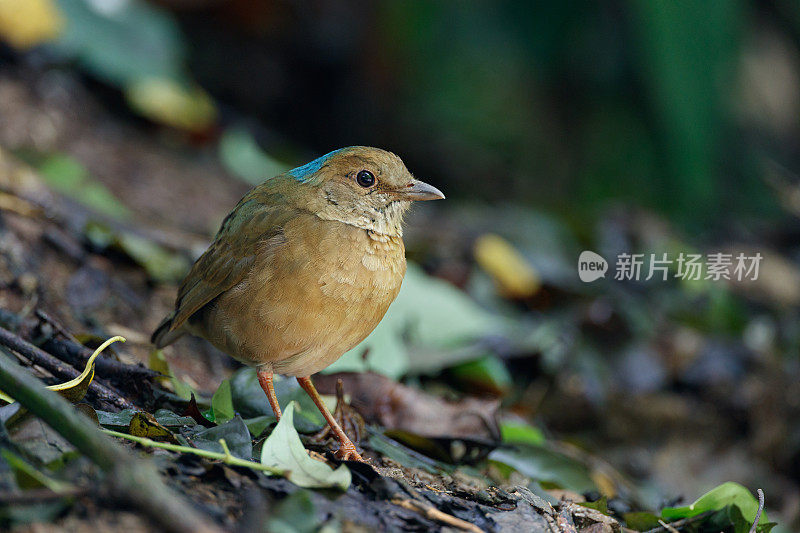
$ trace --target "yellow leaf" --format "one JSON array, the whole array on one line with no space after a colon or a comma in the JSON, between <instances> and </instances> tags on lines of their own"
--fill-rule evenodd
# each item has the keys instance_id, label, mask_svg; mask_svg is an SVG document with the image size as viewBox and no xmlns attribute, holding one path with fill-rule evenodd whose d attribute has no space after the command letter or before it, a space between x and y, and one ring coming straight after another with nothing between
<instances>
[{"instance_id":1,"label":"yellow leaf","mask_svg":"<svg viewBox=\"0 0 800 533\"><path fill-rule=\"evenodd\" d=\"M52 0L0 0L0 37L16 48L25 49L52 40L58 36L64 25L64 20Z\"/></svg>"},{"instance_id":2,"label":"yellow leaf","mask_svg":"<svg viewBox=\"0 0 800 533\"><path fill-rule=\"evenodd\" d=\"M120 336L114 336L100 345L87 360L86 367L80 375L70 381L60 384L48 386L47 388L57 392L71 402L76 403L83 399L91 383L94 376L94 364L96 359L104 349L116 341L125 342L124 338ZM0 393L0 399L8 403L15 402L12 398L1 392Z\"/></svg>"},{"instance_id":3,"label":"yellow leaf","mask_svg":"<svg viewBox=\"0 0 800 533\"><path fill-rule=\"evenodd\" d=\"M539 289L541 284L538 274L519 252L506 240L495 234L485 234L477 239L474 246L474 255L477 262L497 283L501 292L506 296L514 298L525 298L533 296Z\"/></svg>"},{"instance_id":4,"label":"yellow leaf","mask_svg":"<svg viewBox=\"0 0 800 533\"><path fill-rule=\"evenodd\" d=\"M154 121L184 130L196 132L205 130L214 124L217 112L213 101L205 91L198 87L187 87L173 80L162 78L148 78L136 81L127 87L125 92L130 105L138 112Z\"/></svg>"},{"instance_id":5,"label":"yellow leaf","mask_svg":"<svg viewBox=\"0 0 800 533\"><path fill-rule=\"evenodd\" d=\"M174 435L166 428L157 422L153 415L143 412L136 412L129 423L128 434L138 437L148 438L157 441L164 441L179 444Z\"/></svg>"}]
</instances>

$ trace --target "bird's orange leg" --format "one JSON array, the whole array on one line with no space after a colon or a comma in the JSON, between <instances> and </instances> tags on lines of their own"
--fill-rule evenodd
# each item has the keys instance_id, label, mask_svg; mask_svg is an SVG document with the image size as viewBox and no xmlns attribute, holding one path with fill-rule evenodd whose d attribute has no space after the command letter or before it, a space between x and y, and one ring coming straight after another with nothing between
<instances>
[{"instance_id":1,"label":"bird's orange leg","mask_svg":"<svg viewBox=\"0 0 800 533\"><path fill-rule=\"evenodd\" d=\"M259 368L257 372L259 383L266 394L270 405L277 419L280 420L281 416L281 411L273 386L273 373Z\"/></svg>"},{"instance_id":2,"label":"bird's orange leg","mask_svg":"<svg viewBox=\"0 0 800 533\"><path fill-rule=\"evenodd\" d=\"M309 377L297 377L298 383L312 399L330 426L340 443L340 447L336 454L339 459L347 460L365 462L357 451L354 445L325 405Z\"/></svg>"}]
</instances>

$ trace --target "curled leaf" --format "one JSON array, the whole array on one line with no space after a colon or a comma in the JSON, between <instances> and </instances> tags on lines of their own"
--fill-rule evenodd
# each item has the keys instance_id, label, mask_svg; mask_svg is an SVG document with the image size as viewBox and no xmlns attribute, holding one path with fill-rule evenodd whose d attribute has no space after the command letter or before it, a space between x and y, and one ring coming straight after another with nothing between
<instances>
[{"instance_id":1,"label":"curled leaf","mask_svg":"<svg viewBox=\"0 0 800 533\"><path fill-rule=\"evenodd\" d=\"M94 376L94 362L104 349L115 342L125 342L125 338L118 336L114 336L103 343L96 349L87 361L84 371L77 377L65 383L47 387L51 390L58 392L64 397L73 403L82 400L88 390Z\"/></svg>"},{"instance_id":2,"label":"curled leaf","mask_svg":"<svg viewBox=\"0 0 800 533\"><path fill-rule=\"evenodd\" d=\"M73 379L64 383L48 386L47 388L60 394L66 399L74 403L81 401L86 394L94 376L94 364L96 359L102 352L106 348L111 344L118 341L125 342L125 338L118 336L114 336L100 345L87 360L86 367L80 375ZM0 399L8 403L14 402L14 399L1 392L0 393Z\"/></svg>"}]
</instances>

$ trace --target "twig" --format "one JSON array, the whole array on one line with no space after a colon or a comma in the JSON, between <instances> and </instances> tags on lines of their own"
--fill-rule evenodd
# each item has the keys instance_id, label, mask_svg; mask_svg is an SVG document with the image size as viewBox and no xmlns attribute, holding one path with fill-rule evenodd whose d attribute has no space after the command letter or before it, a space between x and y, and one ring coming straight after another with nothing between
<instances>
[{"instance_id":1,"label":"twig","mask_svg":"<svg viewBox=\"0 0 800 533\"><path fill-rule=\"evenodd\" d=\"M37 309L34 313L38 321L30 326L31 333L21 335L22 337L76 368L84 366L93 351L81 343L59 322L41 309ZM107 378L116 383L120 381L124 383L130 378L137 378L151 379L159 376L159 373L141 365L134 365L121 362L111 358L103 358L96 361L96 370L97 376ZM53 331L49 331L42 326L48 325ZM63 339L58 338L55 334L60 335Z\"/></svg>"},{"instance_id":2,"label":"twig","mask_svg":"<svg viewBox=\"0 0 800 533\"><path fill-rule=\"evenodd\" d=\"M757 492L759 504L755 518L753 523L748 533L756 533L758 523L761 517L764 508L765 502L765 496L763 490L759 488Z\"/></svg>"},{"instance_id":3,"label":"twig","mask_svg":"<svg viewBox=\"0 0 800 533\"><path fill-rule=\"evenodd\" d=\"M658 522L664 529L670 533L679 533L678 529L677 529L668 523L667 523L659 518Z\"/></svg>"},{"instance_id":4,"label":"twig","mask_svg":"<svg viewBox=\"0 0 800 533\"><path fill-rule=\"evenodd\" d=\"M79 376L80 372L64 363L52 355L29 343L20 337L0 326L0 344L18 353L33 363L45 368L57 377L67 380L73 379ZM135 405L107 387L93 380L89 387L89 391L94 393L98 399L105 401L121 409L135 408Z\"/></svg>"},{"instance_id":5,"label":"twig","mask_svg":"<svg viewBox=\"0 0 800 533\"><path fill-rule=\"evenodd\" d=\"M253 470L262 471L279 476L285 476L286 472L279 469L251 461L241 459L232 455L224 439L220 439L220 443L223 449L222 453L205 450L179 445L155 441L151 439L127 434L106 429L100 430L108 435L129 440L137 443L143 446L163 449L176 452L187 453L210 459L218 460L231 466L239 466L249 468Z\"/></svg>"},{"instance_id":6,"label":"twig","mask_svg":"<svg viewBox=\"0 0 800 533\"><path fill-rule=\"evenodd\" d=\"M160 376L159 373L143 366L128 364L113 359L107 358L96 361L96 369L98 376L115 382L119 380L124 381L131 378L140 379L150 379ZM42 347L58 358L67 362L72 365L83 365L93 351L82 344L73 342L69 340L51 337L42 342Z\"/></svg>"},{"instance_id":7,"label":"twig","mask_svg":"<svg viewBox=\"0 0 800 533\"><path fill-rule=\"evenodd\" d=\"M475 525L444 512L431 505L420 502L410 499L398 497L394 497L390 502L404 508L418 513L431 520L440 522L465 531L469 531L475 533L484 533L484 531Z\"/></svg>"},{"instance_id":8,"label":"twig","mask_svg":"<svg viewBox=\"0 0 800 533\"><path fill-rule=\"evenodd\" d=\"M659 520L660 525L644 532L645 533L661 533L665 531L670 531L674 530L678 531L682 528L693 523L703 521L715 512L713 511L707 511L691 517L685 518L668 523Z\"/></svg>"},{"instance_id":9,"label":"twig","mask_svg":"<svg viewBox=\"0 0 800 533\"><path fill-rule=\"evenodd\" d=\"M65 337L66 339L78 344L79 342L61 323L44 311L38 308L34 313L37 318L42 322L49 324L55 331L57 333Z\"/></svg>"},{"instance_id":10,"label":"twig","mask_svg":"<svg viewBox=\"0 0 800 533\"><path fill-rule=\"evenodd\" d=\"M6 358L0 356L0 389L10 395L29 411L46 423L102 469L106 474L112 495L116 500L136 507L164 529L173 533L218 533L222 531L209 518L200 514L165 485L152 462L142 460L128 452L108 438L85 417L75 410L72 405L55 393L46 389L36 378Z\"/></svg>"}]
</instances>

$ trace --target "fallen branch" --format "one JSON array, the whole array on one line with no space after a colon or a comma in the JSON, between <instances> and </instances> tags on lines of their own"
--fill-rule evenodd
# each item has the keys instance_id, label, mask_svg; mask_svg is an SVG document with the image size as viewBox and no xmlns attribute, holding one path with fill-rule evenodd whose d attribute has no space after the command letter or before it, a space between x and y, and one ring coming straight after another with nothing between
<instances>
[{"instance_id":1,"label":"fallen branch","mask_svg":"<svg viewBox=\"0 0 800 533\"><path fill-rule=\"evenodd\" d=\"M396 497L395 496L390 502L404 508L418 513L430 520L436 521L459 529L465 531L476 533L484 533L483 530L473 524L446 513L429 504L406 498Z\"/></svg>"},{"instance_id":2,"label":"fallen branch","mask_svg":"<svg viewBox=\"0 0 800 533\"><path fill-rule=\"evenodd\" d=\"M72 405L55 393L46 389L36 378L4 357L0 357L0 388L19 402L25 408L50 426L105 472L112 495L119 502L136 507L166 530L175 533L219 533L221 529L212 524L210 519L200 514L164 484L158 472L151 462L137 458L109 439L86 418L74 409Z\"/></svg>"},{"instance_id":3,"label":"fallen branch","mask_svg":"<svg viewBox=\"0 0 800 533\"><path fill-rule=\"evenodd\" d=\"M66 380L74 379L80 375L78 371L52 355L29 343L17 335L5 329L0 327L0 344L18 353L31 362L44 368L57 377ZM94 381L89 385L89 392L95 394L98 399L105 401L121 409L131 408L135 410L135 405L107 387Z\"/></svg>"}]
</instances>

